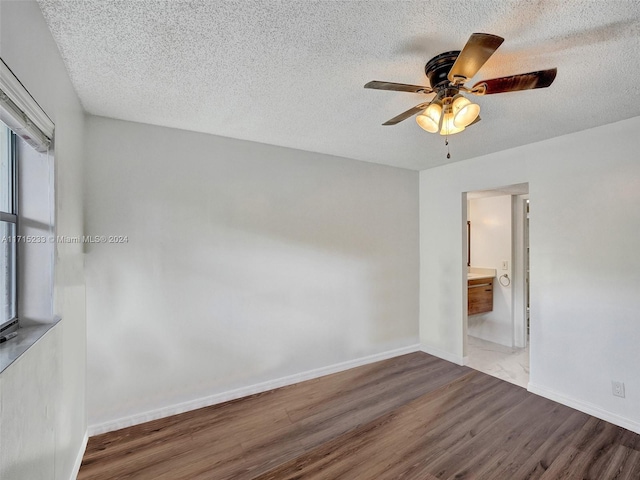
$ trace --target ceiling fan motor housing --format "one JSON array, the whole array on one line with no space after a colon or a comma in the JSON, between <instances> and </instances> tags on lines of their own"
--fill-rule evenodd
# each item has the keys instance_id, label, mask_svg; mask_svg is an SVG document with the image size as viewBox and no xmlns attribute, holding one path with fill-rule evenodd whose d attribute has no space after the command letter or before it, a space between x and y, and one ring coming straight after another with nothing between
<instances>
[{"instance_id":1,"label":"ceiling fan motor housing","mask_svg":"<svg viewBox=\"0 0 640 480\"><path fill-rule=\"evenodd\" d=\"M461 51L450 51L438 55L429 60L425 66L425 72L433 89L437 91L444 87L450 86L447 76Z\"/></svg>"}]
</instances>

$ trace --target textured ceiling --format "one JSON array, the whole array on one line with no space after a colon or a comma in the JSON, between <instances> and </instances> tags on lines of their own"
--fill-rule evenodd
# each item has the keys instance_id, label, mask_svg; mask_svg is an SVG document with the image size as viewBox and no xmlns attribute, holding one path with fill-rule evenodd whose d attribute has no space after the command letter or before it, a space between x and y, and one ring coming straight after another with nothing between
<instances>
[{"instance_id":1,"label":"textured ceiling","mask_svg":"<svg viewBox=\"0 0 640 480\"><path fill-rule=\"evenodd\" d=\"M61 52L84 107L91 114L197 131L414 169L423 169L541 140L640 115L640 0L604 1L595 0L375 1L317 1L57 0L39 0L40 6ZM492 33L506 38L502 46L467 85L481 79L558 67L558 76L551 88L473 98L481 105L481 122L450 138L451 160L447 160L443 137L423 132L411 118L395 126L380 126L384 121L431 97L420 94L367 90L362 85L372 80L428 85L423 64L441 52L461 49L472 32Z\"/></svg>"}]
</instances>

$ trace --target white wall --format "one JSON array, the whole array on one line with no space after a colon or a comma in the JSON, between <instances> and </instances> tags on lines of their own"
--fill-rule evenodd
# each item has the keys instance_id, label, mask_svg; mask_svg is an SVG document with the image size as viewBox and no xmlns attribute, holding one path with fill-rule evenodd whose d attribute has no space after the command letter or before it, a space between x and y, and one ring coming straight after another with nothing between
<instances>
[{"instance_id":1,"label":"white wall","mask_svg":"<svg viewBox=\"0 0 640 480\"><path fill-rule=\"evenodd\" d=\"M86 245L89 372L89 420L92 432L102 431L212 402L269 382L411 346L418 347L418 172L267 145L91 116L88 123L88 155L86 193L86 234L128 236L128 243Z\"/></svg>"},{"instance_id":2,"label":"white wall","mask_svg":"<svg viewBox=\"0 0 640 480\"><path fill-rule=\"evenodd\" d=\"M464 221L462 214L462 192L528 182L532 208L530 214L531 279L531 312L530 389L640 433L640 378L636 372L640 360L640 323L637 319L640 308L640 257L637 251L637 241L640 228L640 163L638 159L640 118L633 119L421 172L420 177L421 237L420 332L422 348L461 361L463 344L462 285L465 280ZM611 379L626 382L626 399L612 397Z\"/></svg>"},{"instance_id":3,"label":"white wall","mask_svg":"<svg viewBox=\"0 0 640 480\"><path fill-rule=\"evenodd\" d=\"M56 264L54 290L54 312L64 319L0 376L0 479L69 479L73 475L78 457L82 453L86 430L85 387L86 346L85 309L82 247L77 245L56 245ZM65 67L36 2L1 0L0 5L0 55L3 59L56 124L55 142L56 230L59 235L82 235L82 175L84 114L67 75Z\"/></svg>"},{"instance_id":4,"label":"white wall","mask_svg":"<svg viewBox=\"0 0 640 480\"><path fill-rule=\"evenodd\" d=\"M57 424L56 413L59 403L61 376L59 348L60 340L60 328L50 329L30 350L0 374L0 427L0 479L5 480L47 480L57 478L71 479L70 472L65 476L55 477L55 461L59 450L56 440Z\"/></svg>"},{"instance_id":5,"label":"white wall","mask_svg":"<svg viewBox=\"0 0 640 480\"><path fill-rule=\"evenodd\" d=\"M471 266L476 267L496 269L497 274L494 280L493 295L493 311L481 314L468 316L468 334L489 341L511 347L513 342L512 294L510 285L505 286L498 281L501 275L506 274L511 278L512 228L511 196L507 195L472 199L468 201L468 217L471 223ZM508 261L508 270L502 270L502 260Z\"/></svg>"}]
</instances>

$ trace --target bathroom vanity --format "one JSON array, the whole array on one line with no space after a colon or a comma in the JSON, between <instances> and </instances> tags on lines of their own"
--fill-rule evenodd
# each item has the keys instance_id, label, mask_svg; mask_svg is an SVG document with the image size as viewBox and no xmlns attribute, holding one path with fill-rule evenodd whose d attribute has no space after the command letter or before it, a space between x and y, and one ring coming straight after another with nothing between
<instances>
[{"instance_id":1,"label":"bathroom vanity","mask_svg":"<svg viewBox=\"0 0 640 480\"><path fill-rule=\"evenodd\" d=\"M487 269L470 267L468 274L468 315L474 315L489 312L493 310L493 286L496 273L495 269Z\"/></svg>"}]
</instances>

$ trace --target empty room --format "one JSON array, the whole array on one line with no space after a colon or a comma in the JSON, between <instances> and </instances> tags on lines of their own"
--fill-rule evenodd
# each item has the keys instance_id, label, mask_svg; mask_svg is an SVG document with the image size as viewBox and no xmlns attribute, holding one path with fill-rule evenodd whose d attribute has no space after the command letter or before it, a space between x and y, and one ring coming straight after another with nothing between
<instances>
[{"instance_id":1,"label":"empty room","mask_svg":"<svg viewBox=\"0 0 640 480\"><path fill-rule=\"evenodd\" d=\"M0 480L223 479L433 480L438 479L640 479L640 135L640 0L576 1L141 0L0 0Z\"/></svg>"}]
</instances>

